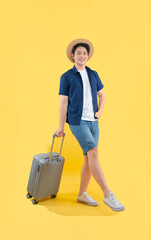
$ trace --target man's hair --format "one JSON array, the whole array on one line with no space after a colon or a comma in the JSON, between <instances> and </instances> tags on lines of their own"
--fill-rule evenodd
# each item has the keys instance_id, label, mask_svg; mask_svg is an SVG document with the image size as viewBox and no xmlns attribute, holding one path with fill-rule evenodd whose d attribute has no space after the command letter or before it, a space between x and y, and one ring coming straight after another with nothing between
<instances>
[{"instance_id":1,"label":"man's hair","mask_svg":"<svg viewBox=\"0 0 151 240\"><path fill-rule=\"evenodd\" d=\"M79 43L75 45L74 46L72 49L72 51L73 55L74 55L76 48L81 47L79 46L85 47L88 53L89 56L89 54L90 48L88 44L84 43Z\"/></svg>"}]
</instances>

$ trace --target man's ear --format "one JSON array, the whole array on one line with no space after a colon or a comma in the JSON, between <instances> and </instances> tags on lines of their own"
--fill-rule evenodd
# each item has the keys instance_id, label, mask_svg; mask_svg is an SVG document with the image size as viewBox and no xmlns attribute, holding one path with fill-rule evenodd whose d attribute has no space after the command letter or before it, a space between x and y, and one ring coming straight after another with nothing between
<instances>
[{"instance_id":1,"label":"man's ear","mask_svg":"<svg viewBox=\"0 0 151 240\"><path fill-rule=\"evenodd\" d=\"M73 53L72 52L72 57L74 61L75 61L73 57L74 57Z\"/></svg>"}]
</instances>

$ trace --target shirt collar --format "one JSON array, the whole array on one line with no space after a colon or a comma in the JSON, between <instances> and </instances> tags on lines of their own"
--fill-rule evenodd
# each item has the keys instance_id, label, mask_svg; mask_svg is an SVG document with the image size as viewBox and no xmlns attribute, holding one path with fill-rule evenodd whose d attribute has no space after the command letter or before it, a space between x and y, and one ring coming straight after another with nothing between
<instances>
[{"instance_id":1,"label":"shirt collar","mask_svg":"<svg viewBox=\"0 0 151 240\"><path fill-rule=\"evenodd\" d=\"M73 69L74 73L77 73L78 71L75 65L74 64ZM85 66L86 70L89 71L91 69L89 67Z\"/></svg>"}]
</instances>

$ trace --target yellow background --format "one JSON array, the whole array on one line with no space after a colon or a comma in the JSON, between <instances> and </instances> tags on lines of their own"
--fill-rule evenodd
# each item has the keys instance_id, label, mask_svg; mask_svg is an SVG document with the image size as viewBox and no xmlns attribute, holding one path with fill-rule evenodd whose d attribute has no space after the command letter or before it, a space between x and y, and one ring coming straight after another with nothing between
<instances>
[{"instance_id":1,"label":"yellow background","mask_svg":"<svg viewBox=\"0 0 151 240\"><path fill-rule=\"evenodd\" d=\"M94 0L75 1L71 0L57 1L36 0L10 1L0 1L0 71L1 93L0 97L1 111L1 127L0 131L1 139L0 208L1 221L0 225L1 239L13 239L17 240L32 239L64 239L68 240L87 239L150 239L151 189L151 156L150 151L151 137L151 80L150 61L151 51L150 18L151 4L149 0L142 0L138 1L132 0L108 0L104 1ZM125 212L114 212L103 203L103 193L92 176L87 192L100 203L96 208L76 203L77 196L80 184L80 174L83 161L82 151L78 143L72 134L67 123L65 123L65 136L62 154L65 158L65 162L59 192L56 199L45 199L35 206L26 197L28 180L31 166L34 155L50 151L52 136L59 126L59 107L60 97L58 93L61 74L74 66L66 57L66 48L69 43L76 38L86 38L92 41L95 50L93 57L86 64L92 69L97 71L104 85L104 90L106 97L106 103L101 117L99 121L100 134L99 143L99 159L108 185L118 199L125 207ZM55 139L54 151L58 151L61 139Z\"/></svg>"}]
</instances>

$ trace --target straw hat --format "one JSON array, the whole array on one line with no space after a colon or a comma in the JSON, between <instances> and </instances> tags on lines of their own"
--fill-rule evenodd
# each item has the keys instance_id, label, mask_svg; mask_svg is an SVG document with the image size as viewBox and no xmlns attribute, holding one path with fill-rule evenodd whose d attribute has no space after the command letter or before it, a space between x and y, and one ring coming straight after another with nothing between
<instances>
[{"instance_id":1,"label":"straw hat","mask_svg":"<svg viewBox=\"0 0 151 240\"><path fill-rule=\"evenodd\" d=\"M81 39L76 39L71 42L68 46L66 51L67 57L68 57L70 61L74 62L73 58L72 57L72 49L76 44L81 43L85 43L89 45L90 49L88 59L89 60L92 56L94 52L94 48L93 45L89 40L80 38Z\"/></svg>"}]
</instances>

